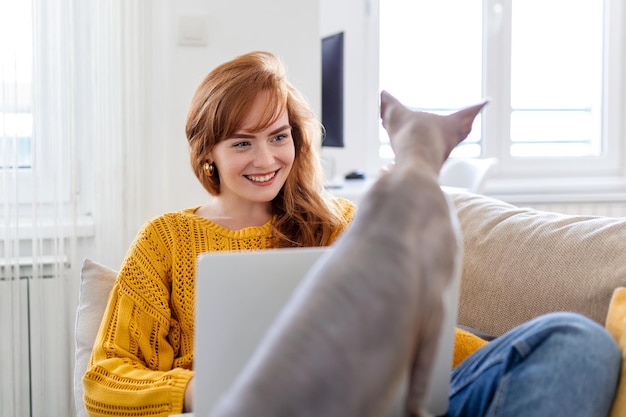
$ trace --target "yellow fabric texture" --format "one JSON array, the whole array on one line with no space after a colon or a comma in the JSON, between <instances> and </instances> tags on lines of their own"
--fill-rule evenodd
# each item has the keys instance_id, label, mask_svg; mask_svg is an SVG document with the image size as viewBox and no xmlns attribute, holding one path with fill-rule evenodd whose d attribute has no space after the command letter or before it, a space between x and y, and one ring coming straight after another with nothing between
<instances>
[{"instance_id":1,"label":"yellow fabric texture","mask_svg":"<svg viewBox=\"0 0 626 417\"><path fill-rule=\"evenodd\" d=\"M90 416L163 416L182 412L185 388L193 375L194 317L196 259L200 253L216 251L253 250L273 247L271 222L261 226L232 231L193 214L197 207L165 214L147 222L140 231L127 254L110 295L103 321L100 327L88 368L83 378L85 407ZM346 199L337 199L346 220L351 222L356 207ZM332 237L333 241L343 230L337 230Z\"/></svg>"},{"instance_id":2,"label":"yellow fabric texture","mask_svg":"<svg viewBox=\"0 0 626 417\"><path fill-rule=\"evenodd\" d=\"M487 341L463 329L455 328L455 344L453 356L453 367L457 366L464 360L474 352L488 343Z\"/></svg>"},{"instance_id":3,"label":"yellow fabric texture","mask_svg":"<svg viewBox=\"0 0 626 417\"><path fill-rule=\"evenodd\" d=\"M605 325L607 329L614 338L618 345L622 354L622 361L620 377L610 415L610 417L621 417L626 416L626 287L620 287L614 290L610 303Z\"/></svg>"}]
</instances>

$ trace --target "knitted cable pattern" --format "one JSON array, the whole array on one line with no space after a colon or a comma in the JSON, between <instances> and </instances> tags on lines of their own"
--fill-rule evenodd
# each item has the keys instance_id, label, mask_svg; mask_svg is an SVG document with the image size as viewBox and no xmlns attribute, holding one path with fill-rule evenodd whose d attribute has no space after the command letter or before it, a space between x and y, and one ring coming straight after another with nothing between
<instances>
[{"instance_id":1,"label":"knitted cable pattern","mask_svg":"<svg viewBox=\"0 0 626 417\"><path fill-rule=\"evenodd\" d=\"M85 405L89 416L163 416L182 412L185 388L193 375L193 363L196 261L199 254L206 252L267 249L275 247L271 223L234 231L195 215L197 207L162 215L147 222L142 228L128 251L109 299L107 308L96 341L88 369L83 378ZM348 200L338 199L348 224L352 219L356 208ZM334 240L344 229L335 231Z\"/></svg>"}]
</instances>

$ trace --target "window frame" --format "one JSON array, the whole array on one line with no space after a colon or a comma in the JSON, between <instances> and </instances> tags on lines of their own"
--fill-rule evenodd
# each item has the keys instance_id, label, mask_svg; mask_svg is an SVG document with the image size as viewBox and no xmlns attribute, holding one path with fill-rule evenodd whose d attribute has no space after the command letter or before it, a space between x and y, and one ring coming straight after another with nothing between
<instances>
[{"instance_id":1,"label":"window frame","mask_svg":"<svg viewBox=\"0 0 626 417\"><path fill-rule=\"evenodd\" d=\"M613 0L605 0L605 23L603 63L604 70L602 100L602 135L603 145L606 149L601 155L592 157L569 157L515 158L507 151L511 143L510 134L511 111L510 78L498 74L511 74L510 55L511 23L512 1L487 0L482 4L485 17L485 26L483 30L484 48L484 89L491 98L498 91L497 100L500 106L488 106L483 117L484 134L482 155L486 157L497 157L500 162L500 177L516 178L522 176L534 178L557 177L581 177L614 176L622 174L622 168L619 117L621 110L620 96L622 92L619 69L622 65L623 45L620 45L621 31L619 17L624 15L621 11L621 1ZM499 31L494 25L497 7L501 7ZM616 8L619 13L612 13ZM503 137L507 140L496 140Z\"/></svg>"},{"instance_id":2,"label":"window frame","mask_svg":"<svg viewBox=\"0 0 626 417\"><path fill-rule=\"evenodd\" d=\"M625 18L625 0L604 0L604 63L602 106L602 129L604 152L598 157L517 158L510 156L510 76L505 77L501 74L511 74L510 52L512 0L483 0L483 95L500 104L487 106L481 117L483 131L481 157L496 157L500 162L494 171L493 176L486 188L488 194L579 192L603 192L619 190L626 191L625 148L620 139L625 136L626 128L620 117L626 109L624 85L624 77L626 50L625 30L622 23ZM385 145L378 139L377 153ZM388 159L379 158L384 165L392 161ZM493 26L497 18L501 19L497 28ZM509 103L505 107L500 103ZM499 9L500 16L495 16Z\"/></svg>"}]
</instances>

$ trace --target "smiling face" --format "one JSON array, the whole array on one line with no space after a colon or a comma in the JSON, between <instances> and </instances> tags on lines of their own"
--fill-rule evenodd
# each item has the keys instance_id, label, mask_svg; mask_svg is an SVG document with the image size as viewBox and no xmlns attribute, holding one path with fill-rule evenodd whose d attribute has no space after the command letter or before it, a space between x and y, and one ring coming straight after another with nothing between
<instances>
[{"instance_id":1,"label":"smiling face","mask_svg":"<svg viewBox=\"0 0 626 417\"><path fill-rule=\"evenodd\" d=\"M270 203L277 195L283 186L292 168L295 157L295 147L288 116L286 110L268 126L259 131L255 131L257 126L262 125L267 116L268 93L261 92L256 97L250 111L242 122L242 127L229 137L216 144L209 154L209 158L216 166L220 181L220 198L239 204L250 203Z\"/></svg>"}]
</instances>

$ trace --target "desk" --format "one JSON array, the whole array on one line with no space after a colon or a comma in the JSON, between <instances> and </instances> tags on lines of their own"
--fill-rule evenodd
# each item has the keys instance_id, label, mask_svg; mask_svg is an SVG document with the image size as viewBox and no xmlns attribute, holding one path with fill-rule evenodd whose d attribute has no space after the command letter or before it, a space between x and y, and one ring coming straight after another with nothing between
<instances>
[{"instance_id":1,"label":"desk","mask_svg":"<svg viewBox=\"0 0 626 417\"><path fill-rule=\"evenodd\" d=\"M335 196L345 198L358 205L363 197L372 185L376 182L377 178L373 178L371 179L365 179L343 180L334 181L326 185L326 189Z\"/></svg>"},{"instance_id":2,"label":"desk","mask_svg":"<svg viewBox=\"0 0 626 417\"><path fill-rule=\"evenodd\" d=\"M345 198L357 205L359 204L364 196L374 183L376 182L377 178L371 178L373 179L353 180L341 180L330 183L326 185L326 189L335 196ZM453 187L447 186L441 186L441 187L445 194L469 191L465 188Z\"/></svg>"}]
</instances>

